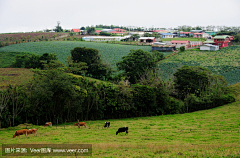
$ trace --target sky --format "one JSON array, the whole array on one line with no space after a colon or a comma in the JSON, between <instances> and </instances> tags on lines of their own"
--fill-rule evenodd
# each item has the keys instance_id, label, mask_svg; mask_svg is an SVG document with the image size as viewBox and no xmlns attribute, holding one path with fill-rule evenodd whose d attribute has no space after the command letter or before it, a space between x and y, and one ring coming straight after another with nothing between
<instances>
[{"instance_id":1,"label":"sky","mask_svg":"<svg viewBox=\"0 0 240 158\"><path fill-rule=\"evenodd\" d=\"M160 0L0 0L0 33L25 32L39 31L47 28L50 29L54 29L57 25L57 21L60 21L60 25L64 29L80 28L82 26L101 24L110 25L136 26L143 27L172 28L183 25L196 26L206 26L210 25L221 26L240 26L240 0Z\"/></svg>"}]
</instances>

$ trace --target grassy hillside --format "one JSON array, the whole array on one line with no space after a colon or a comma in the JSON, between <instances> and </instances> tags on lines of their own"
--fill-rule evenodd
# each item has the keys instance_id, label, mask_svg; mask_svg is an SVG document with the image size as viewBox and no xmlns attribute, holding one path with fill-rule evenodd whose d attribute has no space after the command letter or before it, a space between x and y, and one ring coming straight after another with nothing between
<instances>
[{"instance_id":1,"label":"grassy hillside","mask_svg":"<svg viewBox=\"0 0 240 158\"><path fill-rule=\"evenodd\" d=\"M18 85L23 84L29 82L32 78L33 74L34 73L29 70L31 69L19 68L0 68L0 89L1 89L9 85L9 84L14 85Z\"/></svg>"},{"instance_id":2,"label":"grassy hillside","mask_svg":"<svg viewBox=\"0 0 240 158\"><path fill-rule=\"evenodd\" d=\"M131 52L129 51L132 49L142 49L146 51L151 51L151 47L149 46L142 46L124 45L114 44L100 43L90 42L70 41L54 41L50 42L36 42L24 43L7 46L0 48L0 52L29 52L41 55L44 53L56 53L58 58L61 62L65 63L67 57L71 55L69 51L73 49L76 47L82 47L93 48L98 49L103 58L108 62L114 65L115 65L115 63L121 60L122 56L126 55Z\"/></svg>"},{"instance_id":3,"label":"grassy hillside","mask_svg":"<svg viewBox=\"0 0 240 158\"><path fill-rule=\"evenodd\" d=\"M16 56L19 55L23 55L27 53L17 52L0 52L0 68L9 67L13 61L14 61Z\"/></svg>"},{"instance_id":4,"label":"grassy hillside","mask_svg":"<svg viewBox=\"0 0 240 158\"><path fill-rule=\"evenodd\" d=\"M240 47L238 46L234 46L230 47L224 48L218 51L188 51L180 52L176 55L172 56L169 58L160 62L159 63L159 68L161 68L162 76L164 79L168 79L173 77L173 74L176 70L184 65L197 66L201 66L209 69L215 74L224 76L229 84L230 85L236 84L236 83L240 82Z\"/></svg>"},{"instance_id":5,"label":"grassy hillside","mask_svg":"<svg viewBox=\"0 0 240 158\"><path fill-rule=\"evenodd\" d=\"M68 122L64 130L64 125L61 125L56 128L56 124L54 122L53 127L33 126L28 126L27 128L38 128L38 134L36 138L32 135L28 137L22 136L18 138L12 138L12 135L19 129L25 128L25 126L21 125L17 127L12 127L0 130L0 144L6 143L7 144L61 144L82 144L93 144L93 157L176 157L240 157L240 139L239 135L240 125L240 109L239 102L238 102L213 109L183 114L133 118L126 119L110 120L87 121L88 127L79 129L71 123ZM122 134L116 135L117 128L127 126L129 127L129 135ZM110 121L112 126L108 129L101 129L105 121Z\"/></svg>"}]
</instances>

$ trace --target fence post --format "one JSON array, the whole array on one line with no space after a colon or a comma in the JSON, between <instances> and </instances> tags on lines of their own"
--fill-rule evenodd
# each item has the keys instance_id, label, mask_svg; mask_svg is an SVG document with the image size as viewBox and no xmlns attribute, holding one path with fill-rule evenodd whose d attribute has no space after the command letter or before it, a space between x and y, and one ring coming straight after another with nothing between
<instances>
[{"instance_id":1,"label":"fence post","mask_svg":"<svg viewBox=\"0 0 240 158\"><path fill-rule=\"evenodd\" d=\"M79 119L78 121L78 128L80 128Z\"/></svg>"},{"instance_id":2,"label":"fence post","mask_svg":"<svg viewBox=\"0 0 240 158\"><path fill-rule=\"evenodd\" d=\"M56 130L57 128L58 122L58 118L57 120L57 121Z\"/></svg>"}]
</instances>

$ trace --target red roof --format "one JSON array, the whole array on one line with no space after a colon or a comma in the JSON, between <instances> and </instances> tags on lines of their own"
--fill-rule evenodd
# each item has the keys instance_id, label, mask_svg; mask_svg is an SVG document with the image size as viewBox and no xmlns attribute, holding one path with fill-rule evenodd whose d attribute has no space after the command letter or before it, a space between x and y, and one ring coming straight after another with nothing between
<instances>
[{"instance_id":1,"label":"red roof","mask_svg":"<svg viewBox=\"0 0 240 158\"><path fill-rule=\"evenodd\" d=\"M180 34L189 34L193 32L191 32L180 32Z\"/></svg>"},{"instance_id":2,"label":"red roof","mask_svg":"<svg viewBox=\"0 0 240 158\"><path fill-rule=\"evenodd\" d=\"M101 31L102 30L97 30L94 32L100 33Z\"/></svg>"},{"instance_id":3,"label":"red roof","mask_svg":"<svg viewBox=\"0 0 240 158\"><path fill-rule=\"evenodd\" d=\"M73 32L80 32L80 29L72 29Z\"/></svg>"},{"instance_id":4,"label":"red roof","mask_svg":"<svg viewBox=\"0 0 240 158\"><path fill-rule=\"evenodd\" d=\"M189 41L171 41L171 43L189 43Z\"/></svg>"},{"instance_id":5,"label":"red roof","mask_svg":"<svg viewBox=\"0 0 240 158\"><path fill-rule=\"evenodd\" d=\"M162 32L167 30L153 30L153 32Z\"/></svg>"}]
</instances>

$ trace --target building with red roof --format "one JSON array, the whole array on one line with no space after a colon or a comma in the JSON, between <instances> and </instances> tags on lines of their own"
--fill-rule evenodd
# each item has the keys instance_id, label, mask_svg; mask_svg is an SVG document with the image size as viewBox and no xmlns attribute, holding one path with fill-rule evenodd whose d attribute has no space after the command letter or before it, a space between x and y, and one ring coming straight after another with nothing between
<instances>
[{"instance_id":1,"label":"building with red roof","mask_svg":"<svg viewBox=\"0 0 240 158\"><path fill-rule=\"evenodd\" d=\"M182 46L186 47L184 48L186 49L190 47L190 41L177 41L173 40L172 42L171 40L171 44L176 46L176 48L180 48Z\"/></svg>"},{"instance_id":2,"label":"building with red roof","mask_svg":"<svg viewBox=\"0 0 240 158\"><path fill-rule=\"evenodd\" d=\"M118 32L126 32L126 30L118 28L116 28L112 29Z\"/></svg>"},{"instance_id":3,"label":"building with red roof","mask_svg":"<svg viewBox=\"0 0 240 158\"><path fill-rule=\"evenodd\" d=\"M101 30L96 30L95 33L100 34Z\"/></svg>"},{"instance_id":4,"label":"building with red roof","mask_svg":"<svg viewBox=\"0 0 240 158\"><path fill-rule=\"evenodd\" d=\"M71 32L76 32L74 33L81 32L80 29L72 29Z\"/></svg>"}]
</instances>

